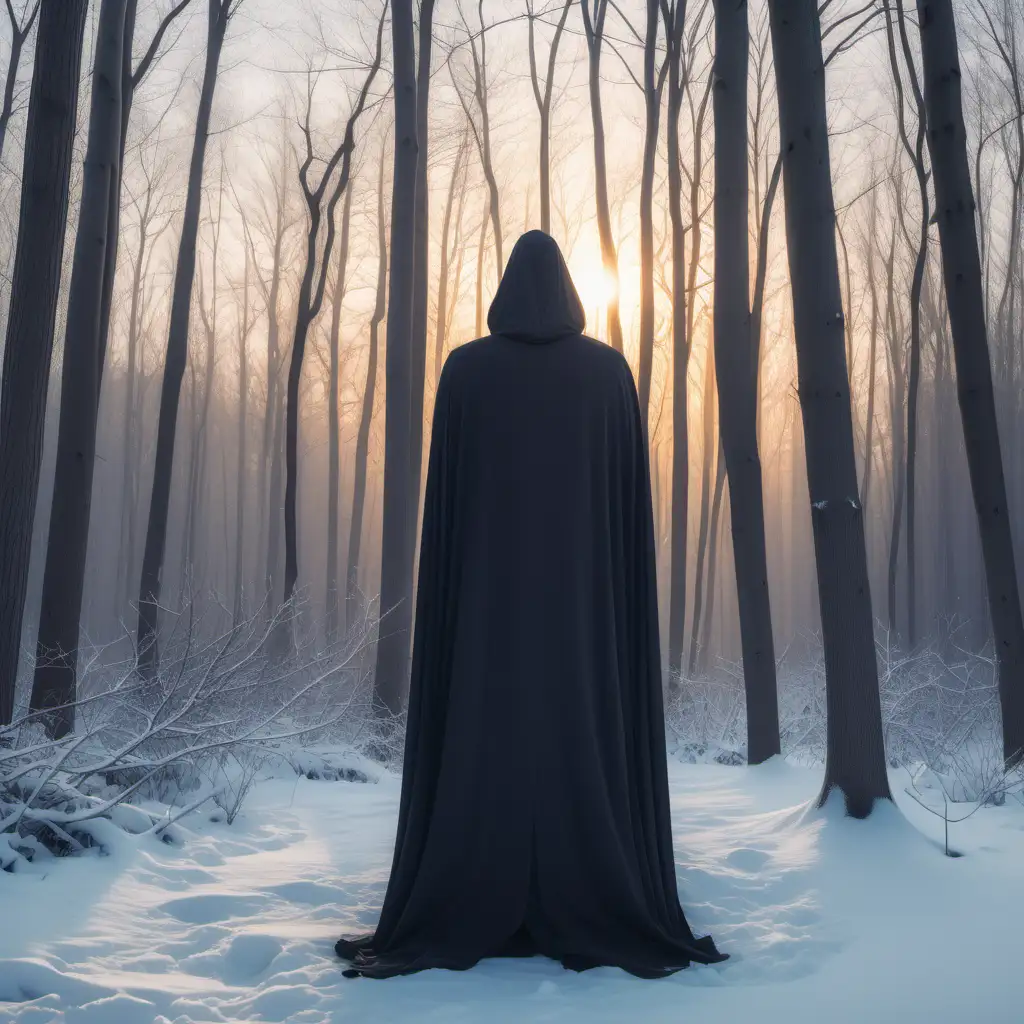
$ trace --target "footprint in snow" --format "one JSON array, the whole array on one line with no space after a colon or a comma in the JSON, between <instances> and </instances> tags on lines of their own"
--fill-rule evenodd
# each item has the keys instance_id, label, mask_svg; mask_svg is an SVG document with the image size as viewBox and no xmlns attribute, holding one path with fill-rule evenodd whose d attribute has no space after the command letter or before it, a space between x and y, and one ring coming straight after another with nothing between
<instances>
[{"instance_id":1,"label":"footprint in snow","mask_svg":"<svg viewBox=\"0 0 1024 1024\"><path fill-rule=\"evenodd\" d=\"M731 867L744 872L754 873L760 870L770 859L769 855L762 851L744 848L731 851L726 858L726 863Z\"/></svg>"},{"instance_id":2,"label":"footprint in snow","mask_svg":"<svg viewBox=\"0 0 1024 1024\"><path fill-rule=\"evenodd\" d=\"M249 917L261 912L265 908L266 898L258 895L237 895L218 893L211 893L176 899L165 902L159 909L187 924L202 925L239 917Z\"/></svg>"}]
</instances>

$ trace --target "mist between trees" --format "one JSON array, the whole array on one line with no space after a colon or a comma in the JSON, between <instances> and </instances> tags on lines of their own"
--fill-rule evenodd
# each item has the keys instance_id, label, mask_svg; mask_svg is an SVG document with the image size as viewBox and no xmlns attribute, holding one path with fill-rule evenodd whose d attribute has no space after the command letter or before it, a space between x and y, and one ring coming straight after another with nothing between
<instances>
[{"instance_id":1,"label":"mist between trees","mask_svg":"<svg viewBox=\"0 0 1024 1024\"><path fill-rule=\"evenodd\" d=\"M840 650L870 651L870 639L836 639L836 629L872 620L888 646L1001 667L1002 714L1022 703L1021 652L993 648L992 569L1002 562L1001 594L1017 587L1005 524L1019 537L1024 495L1024 271L1020 235L1024 210L1024 10L1014 0L755 2L716 12L711 0L411 0L271 3L266 0L11 0L5 38L7 86L0 116L0 257L3 261L5 481L4 561L0 686L19 707L73 694L78 634L120 663L138 649L140 673L159 672L160 608L179 610L197 594L218 594L201 626L213 635L296 598L304 629L334 644L381 595L376 697L391 712L401 706L411 618L417 515L435 386L447 351L481 334L504 259L521 230L540 226L559 240L587 310L588 333L625 351L639 382L652 468L663 652L670 688L744 664L747 703L760 700L761 732L747 730L752 761L779 749L776 678L819 661L824 626L825 666L853 664ZM1001 450L984 407L963 406L977 461L1006 478L1000 523L980 518L992 537L987 578L969 464L953 335L967 314L949 307L940 234L976 228L982 304ZM945 10L956 16L967 160L978 214L944 225L959 178L941 175L925 129L940 104L934 61L951 60ZM61 138L68 171L66 229L52 203L39 213L22 174L59 174ZM52 268L28 284L18 276L19 218ZM32 127L34 89L63 95L66 123ZM829 560L839 497L850 502L847 555ZM804 135L832 173L814 178L788 140ZM871 606L843 604L857 584L861 532ZM31 367L12 346L26 344L20 316L42 332ZM814 402L840 379L835 406ZM781 46L792 56L780 75L772 62ZM57 310L50 361L47 303Z\"/></svg>"}]
</instances>

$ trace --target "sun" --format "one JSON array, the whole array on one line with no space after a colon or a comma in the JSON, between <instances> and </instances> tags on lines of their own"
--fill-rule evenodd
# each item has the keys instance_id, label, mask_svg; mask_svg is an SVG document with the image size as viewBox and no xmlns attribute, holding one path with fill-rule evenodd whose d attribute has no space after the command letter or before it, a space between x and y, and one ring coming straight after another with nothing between
<instances>
[{"instance_id":1,"label":"sun","mask_svg":"<svg viewBox=\"0 0 1024 1024\"><path fill-rule=\"evenodd\" d=\"M618 289L614 276L600 262L589 259L571 265L570 271L584 307L588 314L598 309L605 310L610 302L618 295Z\"/></svg>"}]
</instances>

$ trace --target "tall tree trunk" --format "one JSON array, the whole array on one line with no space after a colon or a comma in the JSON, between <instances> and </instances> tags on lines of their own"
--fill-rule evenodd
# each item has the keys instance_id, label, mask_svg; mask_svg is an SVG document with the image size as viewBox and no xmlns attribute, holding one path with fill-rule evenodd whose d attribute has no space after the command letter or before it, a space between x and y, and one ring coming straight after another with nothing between
<instances>
[{"instance_id":1,"label":"tall tree trunk","mask_svg":"<svg viewBox=\"0 0 1024 1024\"><path fill-rule=\"evenodd\" d=\"M892 487L893 499L890 535L887 587L889 629L894 635L898 634L897 579L905 493L905 452L904 411L905 380L903 362L903 342L896 317L894 280L895 268L895 233L894 229L887 264L887 325L890 371L890 429L892 452Z\"/></svg>"},{"instance_id":2,"label":"tall tree trunk","mask_svg":"<svg viewBox=\"0 0 1024 1024\"><path fill-rule=\"evenodd\" d=\"M681 673L685 641L685 631L689 472L687 379L691 343L687 328L687 289L684 223L682 213L682 184L679 121L685 86L680 46L685 5L678 13L678 34L675 25L668 26L670 51L669 92L667 118L668 201L671 224L672 277L672 434L669 615L669 687L677 687Z\"/></svg>"},{"instance_id":3,"label":"tall tree trunk","mask_svg":"<svg viewBox=\"0 0 1024 1024\"><path fill-rule=\"evenodd\" d=\"M0 390L0 523L0 725L12 721L34 519L40 472L47 389L64 250L82 49L88 0L51 0L41 7L25 141L19 221Z\"/></svg>"},{"instance_id":4,"label":"tall tree trunk","mask_svg":"<svg viewBox=\"0 0 1024 1024\"><path fill-rule=\"evenodd\" d=\"M460 173L464 171L468 144L468 126L457 153L450 180L443 219L442 229L434 355L434 386L436 391L444 359L444 350L447 331L449 275L451 254L449 249L452 215L456 191L458 192L454 249L459 250L462 244L462 219L465 195L465 174L462 173L460 187ZM458 303L458 278L452 291L452 309ZM458 263L461 268L461 252Z\"/></svg>"},{"instance_id":5,"label":"tall tree trunk","mask_svg":"<svg viewBox=\"0 0 1024 1024\"><path fill-rule=\"evenodd\" d=\"M709 533L708 529L711 493L711 474L715 452L718 447L715 437L714 422L714 411L715 393L712 340L709 336L704 373L704 382L702 416L703 424L703 448L701 482L701 501L697 545L697 557L694 580L694 598L691 625L688 671L691 677L696 673L698 659L698 643L700 635L700 626L704 600L704 571L707 554Z\"/></svg>"},{"instance_id":6,"label":"tall tree trunk","mask_svg":"<svg viewBox=\"0 0 1024 1024\"><path fill-rule=\"evenodd\" d=\"M121 92L126 0L103 0L100 12L81 203L70 286L64 350L57 455L44 574L31 707L35 710L57 709L45 717L47 732L60 738L73 730L79 633L96 443L95 425L97 421L106 339L100 332L106 250L115 243L107 231L113 221L108 205L116 199L122 115Z\"/></svg>"},{"instance_id":7,"label":"tall tree trunk","mask_svg":"<svg viewBox=\"0 0 1024 1024\"><path fill-rule=\"evenodd\" d=\"M716 460L716 471L707 546L708 556L707 578L705 592L705 610L702 617L697 668L698 674L702 675L706 674L710 650L710 640L715 601L718 557L720 544L720 516L727 473L720 435Z\"/></svg>"},{"instance_id":8,"label":"tall tree trunk","mask_svg":"<svg viewBox=\"0 0 1024 1024\"><path fill-rule=\"evenodd\" d=\"M926 121L923 98L915 69L913 55L907 36L902 0L895 0L902 50L916 106L917 118L916 138L912 146L906 127L903 84L897 55L889 0L885 0L884 6L890 62L895 83L899 132L903 145L913 164L918 184L920 217L917 248L910 292L911 335L907 401L906 499L907 505L907 608L908 642L912 648L916 642L916 487L917 415L920 386L921 347L921 295L927 258L928 228L930 213L927 178L924 156Z\"/></svg>"},{"instance_id":9,"label":"tall tree trunk","mask_svg":"<svg viewBox=\"0 0 1024 1024\"><path fill-rule=\"evenodd\" d=\"M757 764L780 752L777 688L764 527L763 487L757 437L757 384L758 348L748 305L750 259L748 237L747 96L749 45L747 6L745 0L715 5L714 121L715 125L715 247L714 342L722 450L729 481L732 534L747 711L748 763Z\"/></svg>"},{"instance_id":10,"label":"tall tree trunk","mask_svg":"<svg viewBox=\"0 0 1024 1024\"><path fill-rule=\"evenodd\" d=\"M429 98L434 0L421 0L419 13L416 94L416 122L418 149L414 220L413 301L411 347L410 478L409 528L410 534L410 550L416 552L423 455L424 407L428 321L429 265L429 195L428 186Z\"/></svg>"},{"instance_id":11,"label":"tall tree trunk","mask_svg":"<svg viewBox=\"0 0 1024 1024\"><path fill-rule=\"evenodd\" d=\"M484 322L483 303L483 282L485 255L486 237L488 222L487 214L485 210L482 214L481 224L478 238L475 289L475 337L481 337L483 333Z\"/></svg>"},{"instance_id":12,"label":"tall tree trunk","mask_svg":"<svg viewBox=\"0 0 1024 1024\"><path fill-rule=\"evenodd\" d=\"M340 614L338 576L339 559L338 546L339 493L340 487L340 420L339 409L340 329L342 305L346 289L346 272L349 249L352 191L351 184L347 189L343 208L337 272L332 300L332 313L330 329L330 353L328 407L328 479L326 605L328 643L333 643L337 638Z\"/></svg>"},{"instance_id":13,"label":"tall tree trunk","mask_svg":"<svg viewBox=\"0 0 1024 1024\"><path fill-rule=\"evenodd\" d=\"M943 269L953 341L958 394L973 497L979 523L998 669L1003 728L1004 757L1008 766L1019 763L1024 753L1024 628L1016 573L989 358L973 200L962 107L956 30L951 0L918 0L917 6L921 40L928 139L935 189Z\"/></svg>"},{"instance_id":14,"label":"tall tree trunk","mask_svg":"<svg viewBox=\"0 0 1024 1024\"><path fill-rule=\"evenodd\" d=\"M835 231L820 25L816 0L768 0L779 111L781 149L784 154L784 189L799 382L826 671L827 733L826 769L819 805L837 788L843 793L850 816L867 817L876 799L891 799L886 770L862 510L859 501Z\"/></svg>"},{"instance_id":15,"label":"tall tree trunk","mask_svg":"<svg viewBox=\"0 0 1024 1024\"><path fill-rule=\"evenodd\" d=\"M134 518L137 495L137 481L134 456L138 446L136 418L135 414L138 398L139 354L145 267L153 212L153 182L148 182L139 222L138 249L132 268L132 291L129 312L125 390L125 399L122 414L122 502L120 522L121 543L119 551L117 606L119 612L126 600L131 578L131 566L134 550Z\"/></svg>"},{"instance_id":16,"label":"tall tree trunk","mask_svg":"<svg viewBox=\"0 0 1024 1024\"><path fill-rule=\"evenodd\" d=\"M353 499L347 562L346 620L349 624L354 621L358 596L358 577L360 562L367 480L369 438L371 429L376 388L380 325L385 317L388 273L387 230L385 217L384 184L385 151L382 146L379 164L377 195L377 221L378 261L375 304L369 327L369 347L366 382L364 388L361 414L357 435L353 481Z\"/></svg>"},{"instance_id":17,"label":"tall tree trunk","mask_svg":"<svg viewBox=\"0 0 1024 1024\"><path fill-rule=\"evenodd\" d=\"M314 189L309 182L309 172L314 160L310 125L312 93L310 88L303 133L306 144L305 159L300 166L298 175L307 209L307 239L305 264L299 289L296 319L287 384L286 446L286 480L284 502L285 548L284 601L289 602L293 596L298 577L298 511L297 507L298 476L299 393L305 348L309 330L322 308L336 231L336 208L341 196L350 186L351 163L355 142L355 127L366 105L369 92L382 60L384 19L382 15L378 25L375 56L348 118L342 140L325 164L318 184ZM326 224L322 251L318 257L320 226ZM328 199L328 188L337 171L336 177Z\"/></svg>"},{"instance_id":18,"label":"tall tree trunk","mask_svg":"<svg viewBox=\"0 0 1024 1024\"><path fill-rule=\"evenodd\" d=\"M600 62L604 35L604 25L609 0L581 0L588 51L588 84L593 133L595 176L595 193L596 213L604 272L610 284L610 293L607 304L607 327L609 342L619 352L624 351L620 314L619 279L617 251L612 230L607 178L607 166L601 86Z\"/></svg>"},{"instance_id":19,"label":"tall tree trunk","mask_svg":"<svg viewBox=\"0 0 1024 1024\"><path fill-rule=\"evenodd\" d=\"M877 197L874 189L869 200L870 208L870 219L867 243L867 273L871 304L870 342L868 364L867 406L865 426L865 451L861 487L860 502L866 516L868 512L873 464L873 439L878 330L879 322L879 306L875 265L875 247L877 220Z\"/></svg>"},{"instance_id":20,"label":"tall tree trunk","mask_svg":"<svg viewBox=\"0 0 1024 1024\"><path fill-rule=\"evenodd\" d=\"M193 142L180 243L173 287L167 348L162 387L152 490L140 584L137 646L141 672L148 677L154 675L158 665L157 630L162 571L165 554L176 424L181 385L187 357L188 333L196 259L196 249L201 208L203 172L220 57L230 15L240 1L209 0L207 51Z\"/></svg>"},{"instance_id":21,"label":"tall tree trunk","mask_svg":"<svg viewBox=\"0 0 1024 1024\"><path fill-rule=\"evenodd\" d=\"M399 712L406 681L411 635L412 566L413 554L410 532L410 481L411 345L412 333L415 212L417 165L416 84L411 0L392 0L392 33L394 68L395 124L390 243L391 271L389 285L386 336L386 366L385 451L380 610L381 615L374 684L375 704L380 713L393 716Z\"/></svg>"},{"instance_id":22,"label":"tall tree trunk","mask_svg":"<svg viewBox=\"0 0 1024 1024\"><path fill-rule=\"evenodd\" d=\"M250 301L250 250L245 246L242 297L239 313L239 372L238 449L236 479L235 551L234 559L233 612L233 626L238 627L244 616L244 578L246 485L248 466L248 408L249 386L248 337L253 325L249 317Z\"/></svg>"},{"instance_id":23,"label":"tall tree trunk","mask_svg":"<svg viewBox=\"0 0 1024 1024\"><path fill-rule=\"evenodd\" d=\"M550 167L550 123L554 76L558 49L571 5L574 0L565 0L548 54L547 71L542 90L539 80L536 56L535 37L535 19L532 0L527 0L528 40L529 63L532 89L538 109L540 123L539 134L539 172L541 219L541 231L551 234Z\"/></svg>"},{"instance_id":24,"label":"tall tree trunk","mask_svg":"<svg viewBox=\"0 0 1024 1024\"><path fill-rule=\"evenodd\" d=\"M646 0L647 17L644 49L643 78L645 109L645 137L641 177L639 213L640 229L640 308L638 392L645 443L649 433L649 413L654 343L654 247L653 202L655 162L657 153L661 90L665 78L658 75L656 66L659 13L658 0Z\"/></svg>"}]
</instances>

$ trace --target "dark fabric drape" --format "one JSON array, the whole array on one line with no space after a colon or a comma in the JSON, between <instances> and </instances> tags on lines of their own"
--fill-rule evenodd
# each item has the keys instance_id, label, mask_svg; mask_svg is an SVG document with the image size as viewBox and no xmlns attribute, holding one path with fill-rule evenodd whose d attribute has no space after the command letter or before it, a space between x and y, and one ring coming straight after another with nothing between
<instances>
[{"instance_id":1,"label":"dark fabric drape","mask_svg":"<svg viewBox=\"0 0 1024 1024\"><path fill-rule=\"evenodd\" d=\"M553 240L531 231L529 246L563 274L537 306L538 280L531 262L512 255L489 321L493 335L453 350L444 367L436 398L426 487L402 793L391 875L376 933L338 941L337 952L351 964L348 974L383 977L437 967L466 970L484 956L545 954L576 970L611 964L643 977L659 977L689 965L724 960L710 938L695 938L679 905L671 834L656 603L654 541L647 461L634 378L621 353L564 327L583 321L568 299L576 293Z\"/></svg>"}]
</instances>

